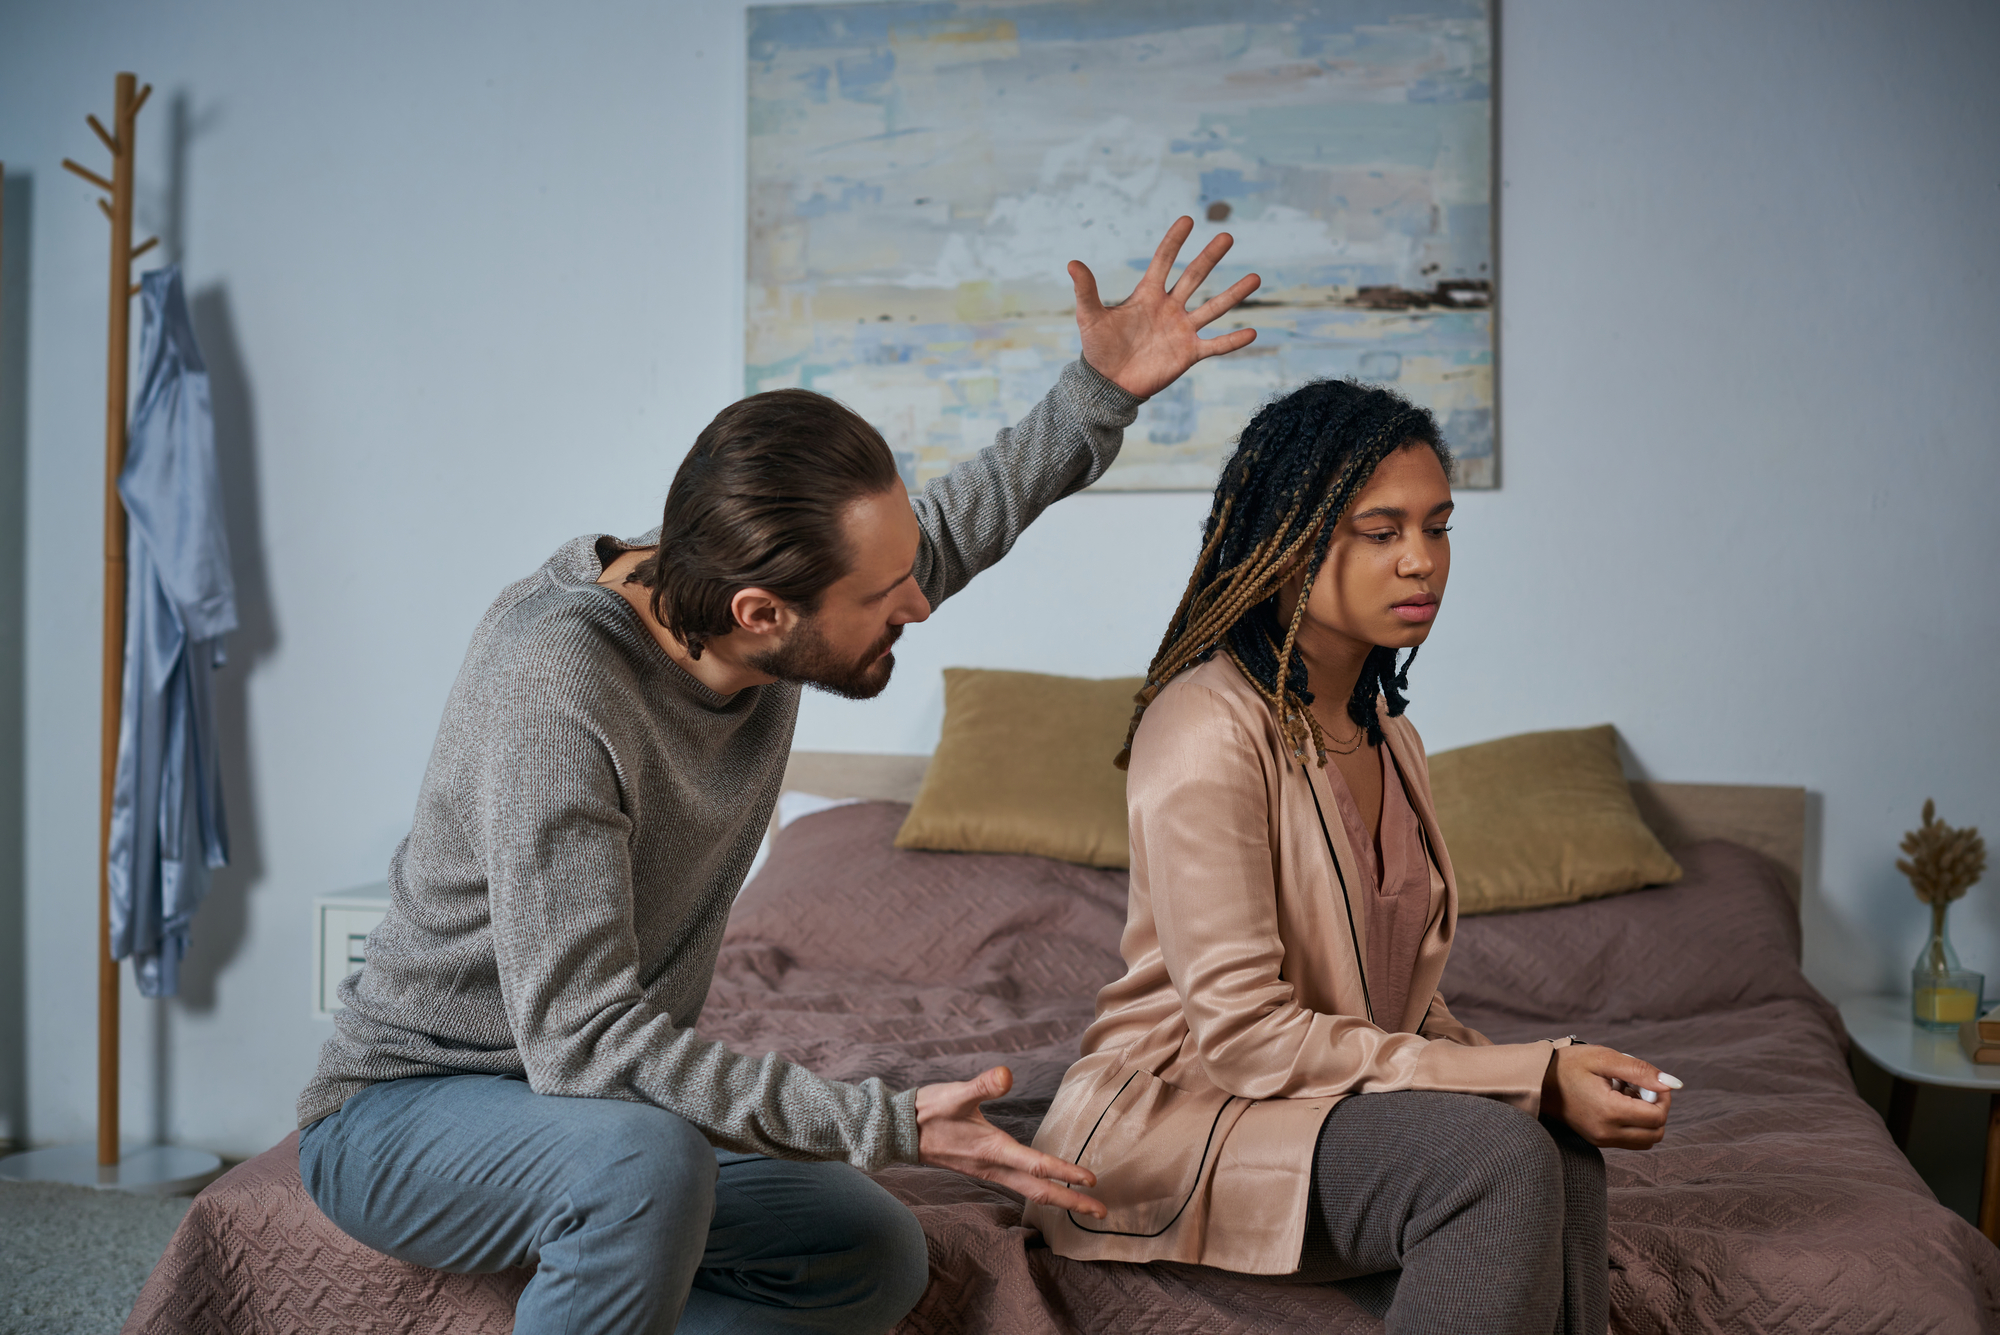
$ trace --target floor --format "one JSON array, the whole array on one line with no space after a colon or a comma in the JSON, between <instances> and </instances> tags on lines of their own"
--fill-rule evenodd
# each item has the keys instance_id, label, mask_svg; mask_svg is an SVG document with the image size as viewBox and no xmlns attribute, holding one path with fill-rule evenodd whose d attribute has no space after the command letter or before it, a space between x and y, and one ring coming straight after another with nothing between
<instances>
[{"instance_id":1,"label":"floor","mask_svg":"<svg viewBox=\"0 0 2000 1335\"><path fill-rule=\"evenodd\" d=\"M0 1335L116 1335L190 1202L189 1198L159 1198L46 1183L0 1183Z\"/></svg>"}]
</instances>

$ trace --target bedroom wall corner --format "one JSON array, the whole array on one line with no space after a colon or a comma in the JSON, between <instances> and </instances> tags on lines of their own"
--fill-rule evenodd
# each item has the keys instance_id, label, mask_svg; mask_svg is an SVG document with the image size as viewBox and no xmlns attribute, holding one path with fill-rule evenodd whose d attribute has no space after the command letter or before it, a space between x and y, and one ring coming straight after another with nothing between
<instances>
[{"instance_id":1,"label":"bedroom wall corner","mask_svg":"<svg viewBox=\"0 0 2000 1335\"><path fill-rule=\"evenodd\" d=\"M0 185L0 333L0 1150L27 1138L24 833L25 758L23 728L26 696L24 622L26 532L27 374L34 179L29 172L10 164Z\"/></svg>"}]
</instances>

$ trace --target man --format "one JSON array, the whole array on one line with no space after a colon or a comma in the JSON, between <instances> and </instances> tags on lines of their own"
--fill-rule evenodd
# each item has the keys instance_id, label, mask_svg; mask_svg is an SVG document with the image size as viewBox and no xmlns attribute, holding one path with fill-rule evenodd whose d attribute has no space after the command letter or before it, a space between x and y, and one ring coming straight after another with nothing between
<instances>
[{"instance_id":1,"label":"man","mask_svg":"<svg viewBox=\"0 0 2000 1335\"><path fill-rule=\"evenodd\" d=\"M928 1281L926 1246L915 1217L860 1172L894 1162L934 1163L1000 1183L1034 1200L1102 1216L1089 1172L1023 1146L985 1120L978 1105L1010 1088L1007 1069L902 1093L823 1080L773 1055L746 1057L694 1033L732 904L777 798L803 683L864 699L888 684L896 637L1002 555L1041 509L1099 477L1140 404L1200 360L1250 343L1250 329L1203 341L1197 332L1256 289L1254 274L1189 313L1187 304L1231 243L1220 235L1166 287L1191 219L1171 227L1133 297L1107 309L1086 266L1071 263L1083 355L1020 425L910 501L880 435L840 404L800 390L756 395L725 410L700 435L672 484L656 544L580 537L499 596L475 633L427 768L412 829L391 860L392 904L299 1104L301 1176L322 1211L357 1240L413 1263L460 1272L537 1265L516 1306L519 1335L725 1330L883 1331L913 1307Z\"/></svg>"}]
</instances>

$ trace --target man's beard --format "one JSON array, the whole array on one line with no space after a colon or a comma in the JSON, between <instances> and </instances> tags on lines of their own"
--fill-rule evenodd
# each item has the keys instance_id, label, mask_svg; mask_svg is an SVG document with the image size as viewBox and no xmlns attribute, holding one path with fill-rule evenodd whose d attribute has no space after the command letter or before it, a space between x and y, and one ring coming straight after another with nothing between
<instances>
[{"instance_id":1,"label":"man's beard","mask_svg":"<svg viewBox=\"0 0 2000 1335\"><path fill-rule=\"evenodd\" d=\"M805 684L848 699L863 700L878 696L888 685L895 662L893 654L883 652L901 636L903 628L896 625L859 660L845 659L838 655L822 636L814 617L801 618L788 638L775 648L745 659L750 667L781 680Z\"/></svg>"}]
</instances>

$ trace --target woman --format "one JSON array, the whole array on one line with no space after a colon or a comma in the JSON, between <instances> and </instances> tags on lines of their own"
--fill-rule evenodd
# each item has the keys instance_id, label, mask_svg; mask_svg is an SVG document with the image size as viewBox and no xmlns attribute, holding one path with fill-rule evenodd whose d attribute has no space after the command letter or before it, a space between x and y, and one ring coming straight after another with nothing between
<instances>
[{"instance_id":1,"label":"woman","mask_svg":"<svg viewBox=\"0 0 2000 1335\"><path fill-rule=\"evenodd\" d=\"M1430 414L1379 388L1318 381L1266 407L1250 423L1217 488L1196 570L1148 674L1126 750L1132 858L1124 977L1099 994L1098 1012L1035 1144L1096 1171L1106 1220L1031 1206L1029 1217L1059 1254L1082 1259L1171 1260L1316 1281L1377 1277L1349 1290L1386 1315L1389 1331L1595 1332L1607 1327L1604 1145L1644 1150L1662 1138L1675 1081L1647 1063L1573 1038L1497 1045L1453 1019L1437 989L1456 925L1456 884L1429 793L1424 749L1403 714L1408 660L1432 629L1449 574L1450 458Z\"/></svg>"}]
</instances>

